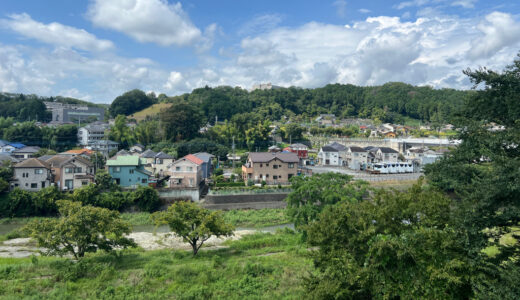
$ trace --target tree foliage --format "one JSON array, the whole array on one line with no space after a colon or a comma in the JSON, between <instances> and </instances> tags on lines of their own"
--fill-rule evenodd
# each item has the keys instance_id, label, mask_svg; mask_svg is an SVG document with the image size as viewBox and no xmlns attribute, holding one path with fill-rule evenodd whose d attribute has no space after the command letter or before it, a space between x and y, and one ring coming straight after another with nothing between
<instances>
[{"instance_id":1,"label":"tree foliage","mask_svg":"<svg viewBox=\"0 0 520 300\"><path fill-rule=\"evenodd\" d=\"M139 186L136 190L132 192L131 197L131 201L142 211L149 212L153 212L159 209L162 203L162 202L157 191L151 187L145 186L147 187Z\"/></svg>"},{"instance_id":2,"label":"tree foliage","mask_svg":"<svg viewBox=\"0 0 520 300\"><path fill-rule=\"evenodd\" d=\"M220 237L221 236L229 236L233 234L233 226L225 221L221 212L207 210L192 202L177 202L170 206L166 211L158 212L153 215L154 221L157 226L162 225L168 225L174 233L183 238L183 240L191 245L193 252L195 256L204 243L212 236Z\"/></svg>"},{"instance_id":3,"label":"tree foliage","mask_svg":"<svg viewBox=\"0 0 520 300\"><path fill-rule=\"evenodd\" d=\"M363 197L367 195L367 183L359 181L352 181L352 177L348 175L328 173L322 174L315 174L311 177L298 176L291 179L292 187L292 191L286 199L288 204L287 208L287 212L289 216L294 223L296 228L305 231L307 225L317 220L321 211L326 207L337 203L343 200L350 202L356 202L361 201Z\"/></svg>"},{"instance_id":4,"label":"tree foliage","mask_svg":"<svg viewBox=\"0 0 520 300\"><path fill-rule=\"evenodd\" d=\"M169 108L162 112L161 111L160 117L165 134L166 140L175 141L188 140L196 137L202 124L202 118L200 113L196 107L190 104L184 103L175 103Z\"/></svg>"},{"instance_id":5,"label":"tree foliage","mask_svg":"<svg viewBox=\"0 0 520 300\"><path fill-rule=\"evenodd\" d=\"M146 95L142 90L134 89L123 94L115 98L110 106L109 111L111 116L115 117L119 115L127 116L144 109L152 105L156 100L154 97Z\"/></svg>"},{"instance_id":6,"label":"tree foliage","mask_svg":"<svg viewBox=\"0 0 520 300\"><path fill-rule=\"evenodd\" d=\"M135 246L135 242L123 236L130 233L130 225L121 219L118 212L91 206L83 206L79 202L63 201L58 201L59 214L59 218L34 220L25 227L30 236L37 240L39 246L44 248L43 253L47 255L57 255L72 254L75 259L81 259L88 252L95 252L98 250L110 251L117 247L125 247Z\"/></svg>"},{"instance_id":7,"label":"tree foliage","mask_svg":"<svg viewBox=\"0 0 520 300\"><path fill-rule=\"evenodd\" d=\"M319 247L313 256L317 272L308 278L306 286L311 298L326 299L466 299L471 293L471 267L464 250L464 243L459 239L455 230L449 226L451 200L438 192L421 188L419 182L409 192L379 191L370 201L342 201L336 205L328 206L320 216L320 221L309 226L308 240L311 245Z\"/></svg>"}]
</instances>

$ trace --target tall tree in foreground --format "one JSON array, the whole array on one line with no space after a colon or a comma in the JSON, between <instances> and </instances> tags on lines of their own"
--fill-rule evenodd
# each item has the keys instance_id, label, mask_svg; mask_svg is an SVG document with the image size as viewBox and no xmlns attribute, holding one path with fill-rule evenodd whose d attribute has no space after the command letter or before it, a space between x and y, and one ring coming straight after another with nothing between
<instances>
[{"instance_id":1,"label":"tall tree in foreground","mask_svg":"<svg viewBox=\"0 0 520 300\"><path fill-rule=\"evenodd\" d=\"M409 192L379 191L372 199L364 201L343 201L335 205L329 206L322 212L318 221L311 224L308 231L308 243L319 248L313 254L316 272L307 279L306 286L311 298L322 299L466 299L471 292L469 264L465 254L463 242L457 238L456 232L449 224L451 200L438 192L421 188L419 181Z\"/></svg>"},{"instance_id":2,"label":"tall tree in foreground","mask_svg":"<svg viewBox=\"0 0 520 300\"><path fill-rule=\"evenodd\" d=\"M462 141L461 145L439 162L426 168L426 173L431 184L449 192L453 192L460 200L460 226L466 230L466 242L473 257L479 256L481 249L489 245L490 239L492 244L500 249L500 254L495 257L496 265L512 263L512 259L517 260L520 255L519 235L512 235L518 242L507 245L500 244L500 237L514 229L520 221L520 58L500 73L483 68L474 71L470 70L465 71L475 86L481 87L466 104L457 121L458 128L463 128L458 136Z\"/></svg>"},{"instance_id":3,"label":"tall tree in foreground","mask_svg":"<svg viewBox=\"0 0 520 300\"><path fill-rule=\"evenodd\" d=\"M195 256L204 243L212 236L220 237L221 236L232 236L234 227L225 221L220 211L209 211L192 202L179 202L168 207L167 211L158 212L153 215L154 221L157 226L162 225L168 225L174 233L183 238L183 240L191 245L193 252Z\"/></svg>"},{"instance_id":4,"label":"tall tree in foreground","mask_svg":"<svg viewBox=\"0 0 520 300\"><path fill-rule=\"evenodd\" d=\"M59 218L43 219L33 221L24 227L31 237L37 240L39 246L44 248L44 254L51 255L60 255L69 254L73 255L75 259L80 259L88 252L96 252L98 249L106 251L110 251L116 247L125 247L135 246L134 241L123 236L130 233L130 225L121 219L118 212L102 208L90 206L82 206L80 202L63 201L58 201Z\"/></svg>"}]
</instances>

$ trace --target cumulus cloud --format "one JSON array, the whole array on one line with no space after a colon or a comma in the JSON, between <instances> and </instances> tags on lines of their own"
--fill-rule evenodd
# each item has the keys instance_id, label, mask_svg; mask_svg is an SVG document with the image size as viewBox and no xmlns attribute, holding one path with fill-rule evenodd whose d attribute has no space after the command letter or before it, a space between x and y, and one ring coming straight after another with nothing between
<instances>
[{"instance_id":1,"label":"cumulus cloud","mask_svg":"<svg viewBox=\"0 0 520 300\"><path fill-rule=\"evenodd\" d=\"M182 46L193 45L201 39L202 32L191 21L189 17L184 11L180 3L170 4L165 0L113 0L109 1L101 0L95 0L90 6L87 15L94 25L104 28L115 30L123 33L142 43L154 43L163 46L171 46L169 45Z\"/></svg>"},{"instance_id":2,"label":"cumulus cloud","mask_svg":"<svg viewBox=\"0 0 520 300\"><path fill-rule=\"evenodd\" d=\"M493 12L485 17L485 20L481 22L477 27L482 33L482 35L472 41L472 47L469 53L470 57L474 59L490 57L505 47L516 44L520 41L520 23L516 22L509 14L497 12Z\"/></svg>"},{"instance_id":3,"label":"cumulus cloud","mask_svg":"<svg viewBox=\"0 0 520 300\"><path fill-rule=\"evenodd\" d=\"M68 26L54 22L47 24L35 21L28 14L22 13L24 14L15 14L9 15L7 19L0 20L0 24L14 31L23 36L37 40L52 45L66 47L72 47L83 50L92 51L104 51L114 48L112 41L99 39L94 35L84 30Z\"/></svg>"}]
</instances>

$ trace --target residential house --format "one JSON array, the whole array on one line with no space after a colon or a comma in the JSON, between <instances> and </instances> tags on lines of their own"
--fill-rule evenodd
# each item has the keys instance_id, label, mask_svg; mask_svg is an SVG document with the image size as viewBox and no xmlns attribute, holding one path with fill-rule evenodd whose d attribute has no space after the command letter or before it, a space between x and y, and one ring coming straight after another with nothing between
<instances>
[{"instance_id":1,"label":"residential house","mask_svg":"<svg viewBox=\"0 0 520 300\"><path fill-rule=\"evenodd\" d=\"M58 188L63 191L71 191L94 182L94 164L82 156L60 155L55 155L45 161L50 165L53 175L53 181Z\"/></svg>"},{"instance_id":2,"label":"residential house","mask_svg":"<svg viewBox=\"0 0 520 300\"><path fill-rule=\"evenodd\" d=\"M11 188L18 188L29 191L38 191L43 188L50 186L53 181L52 177L51 166L46 162L40 160L36 158L29 158L13 166L13 180L11 183Z\"/></svg>"},{"instance_id":3,"label":"residential house","mask_svg":"<svg viewBox=\"0 0 520 300\"><path fill-rule=\"evenodd\" d=\"M202 172L202 178L206 179L210 177L211 176L212 168L212 158L214 158L214 155L204 152L198 152L200 153L195 153L194 156L195 156L202 160L204 162L201 164Z\"/></svg>"},{"instance_id":4,"label":"residential house","mask_svg":"<svg viewBox=\"0 0 520 300\"><path fill-rule=\"evenodd\" d=\"M347 147L346 158L346 164L350 169L357 170L365 169L367 165L368 161L369 152L363 148L355 146L349 146L351 147Z\"/></svg>"},{"instance_id":5,"label":"residential house","mask_svg":"<svg viewBox=\"0 0 520 300\"><path fill-rule=\"evenodd\" d=\"M157 153L149 149L140 154L139 155L144 163L144 166L145 170L146 170L153 174L154 172L152 165L153 164L155 163L155 157L157 154Z\"/></svg>"},{"instance_id":6,"label":"residential house","mask_svg":"<svg viewBox=\"0 0 520 300\"><path fill-rule=\"evenodd\" d=\"M386 138L396 138L397 136L395 132L387 131L389 132L386 132L382 135Z\"/></svg>"},{"instance_id":7,"label":"residential house","mask_svg":"<svg viewBox=\"0 0 520 300\"><path fill-rule=\"evenodd\" d=\"M21 143L9 143L7 144L3 144L5 145L1 146L0 151L3 153L11 153L16 150L19 149L26 147L27 146Z\"/></svg>"},{"instance_id":8,"label":"residential house","mask_svg":"<svg viewBox=\"0 0 520 300\"><path fill-rule=\"evenodd\" d=\"M25 146L27 147L20 148L13 151L11 153L12 156L20 160L24 160L26 159L35 157L35 155L40 149L40 147L34 146Z\"/></svg>"},{"instance_id":9,"label":"residential house","mask_svg":"<svg viewBox=\"0 0 520 300\"><path fill-rule=\"evenodd\" d=\"M298 157L300 160L300 165L308 165L309 163L308 156L308 152L309 148L307 145L299 143L294 143L296 144L292 144L284 149L284 151L288 151L291 152L296 153Z\"/></svg>"},{"instance_id":10,"label":"residential house","mask_svg":"<svg viewBox=\"0 0 520 300\"><path fill-rule=\"evenodd\" d=\"M4 153L0 153L0 164L4 165L5 164L15 164L20 162L20 160L8 154Z\"/></svg>"},{"instance_id":11,"label":"residential house","mask_svg":"<svg viewBox=\"0 0 520 300\"><path fill-rule=\"evenodd\" d=\"M296 153L288 152L275 153L263 152L253 152L249 154L246 164L242 166L242 173L244 181L248 181L251 180L257 183L264 181L268 184L283 184L288 183L290 178L298 174L298 167L299 159Z\"/></svg>"},{"instance_id":12,"label":"residential house","mask_svg":"<svg viewBox=\"0 0 520 300\"><path fill-rule=\"evenodd\" d=\"M92 143L89 147L92 151L97 151L101 153L106 157L108 157L110 152L111 152L118 149L119 143L113 141L107 140L102 140Z\"/></svg>"},{"instance_id":13,"label":"residential house","mask_svg":"<svg viewBox=\"0 0 520 300\"><path fill-rule=\"evenodd\" d=\"M379 162L398 162L399 152L391 148L387 147L378 147L376 153L376 160Z\"/></svg>"},{"instance_id":14,"label":"residential house","mask_svg":"<svg viewBox=\"0 0 520 300\"><path fill-rule=\"evenodd\" d=\"M81 156L85 158L90 158L93 153L94 155L95 151L88 149L84 148L82 149L74 149L70 150L60 153L60 155L79 156Z\"/></svg>"},{"instance_id":15,"label":"residential house","mask_svg":"<svg viewBox=\"0 0 520 300\"><path fill-rule=\"evenodd\" d=\"M89 124L89 125L79 128L77 133L78 139L78 144L84 146L89 146L96 142L105 139L105 130L109 128L108 124L98 124L100 125Z\"/></svg>"},{"instance_id":16,"label":"residential house","mask_svg":"<svg viewBox=\"0 0 520 300\"><path fill-rule=\"evenodd\" d=\"M320 165L327 166L338 166L342 165L339 154L339 151L335 148L329 145L326 145L321 147L319 152L318 153L318 162Z\"/></svg>"},{"instance_id":17,"label":"residential house","mask_svg":"<svg viewBox=\"0 0 520 300\"><path fill-rule=\"evenodd\" d=\"M134 188L138 186L147 186L150 182L151 173L144 169L145 162L138 156L134 155L132 156L119 156L115 159L108 160L106 164L109 173L117 184L125 188Z\"/></svg>"},{"instance_id":18,"label":"residential house","mask_svg":"<svg viewBox=\"0 0 520 300\"><path fill-rule=\"evenodd\" d=\"M137 143L130 147L129 151L132 153L137 154L143 153L145 150L146 149L145 146L142 145Z\"/></svg>"},{"instance_id":19,"label":"residential house","mask_svg":"<svg viewBox=\"0 0 520 300\"><path fill-rule=\"evenodd\" d=\"M336 116L333 114L321 114L314 120L321 126L331 126L335 124L336 120Z\"/></svg>"},{"instance_id":20,"label":"residential house","mask_svg":"<svg viewBox=\"0 0 520 300\"><path fill-rule=\"evenodd\" d=\"M173 163L174 162L174 158L170 155L166 153L162 152L158 152L155 156L154 158L154 162L152 164L153 174L155 174L161 177L165 175L169 168Z\"/></svg>"},{"instance_id":21,"label":"residential house","mask_svg":"<svg viewBox=\"0 0 520 300\"><path fill-rule=\"evenodd\" d=\"M198 188L203 180L203 172L202 168L203 160L191 154L190 154L183 157L172 163L169 170L170 176L169 184L170 188L185 188L189 187L194 188Z\"/></svg>"},{"instance_id":22,"label":"residential house","mask_svg":"<svg viewBox=\"0 0 520 300\"><path fill-rule=\"evenodd\" d=\"M119 151L116 154L110 158L111 159L115 159L120 156L126 156L135 155L133 154L128 151L124 149L123 149Z\"/></svg>"}]
</instances>

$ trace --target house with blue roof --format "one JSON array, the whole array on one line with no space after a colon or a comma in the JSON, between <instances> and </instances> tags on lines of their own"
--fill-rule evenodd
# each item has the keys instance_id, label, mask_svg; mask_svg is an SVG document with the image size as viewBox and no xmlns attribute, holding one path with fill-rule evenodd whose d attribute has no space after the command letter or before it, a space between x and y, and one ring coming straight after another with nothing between
<instances>
[{"instance_id":1,"label":"house with blue roof","mask_svg":"<svg viewBox=\"0 0 520 300\"><path fill-rule=\"evenodd\" d=\"M106 164L109 173L117 184L124 188L136 188L139 186L149 186L150 180L152 173L144 169L146 162L138 156L130 155L132 156L119 156L114 159L109 159Z\"/></svg>"},{"instance_id":2,"label":"house with blue roof","mask_svg":"<svg viewBox=\"0 0 520 300\"><path fill-rule=\"evenodd\" d=\"M16 150L19 149L26 147L27 146L21 143L13 143L5 141L0 141L0 152L5 153L11 153Z\"/></svg>"}]
</instances>

